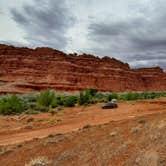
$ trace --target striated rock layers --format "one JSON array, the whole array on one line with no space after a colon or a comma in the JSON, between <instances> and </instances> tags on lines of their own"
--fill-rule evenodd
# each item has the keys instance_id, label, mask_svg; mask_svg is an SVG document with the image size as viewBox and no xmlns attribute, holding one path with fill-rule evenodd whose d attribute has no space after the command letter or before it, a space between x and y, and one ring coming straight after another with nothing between
<instances>
[{"instance_id":1,"label":"striated rock layers","mask_svg":"<svg viewBox=\"0 0 166 166\"><path fill-rule=\"evenodd\" d=\"M162 91L166 90L166 74L160 67L150 68L135 69L131 69L128 64L119 61L113 58L106 57L102 58L97 57L90 55L84 55L71 54L67 55L60 51L48 48L38 48L34 49L24 48L18 48L11 46L4 45L0 45L0 93L22 93L39 91L47 88L52 89L59 91L76 91L84 89L89 87L98 89L102 91Z\"/></svg>"}]
</instances>

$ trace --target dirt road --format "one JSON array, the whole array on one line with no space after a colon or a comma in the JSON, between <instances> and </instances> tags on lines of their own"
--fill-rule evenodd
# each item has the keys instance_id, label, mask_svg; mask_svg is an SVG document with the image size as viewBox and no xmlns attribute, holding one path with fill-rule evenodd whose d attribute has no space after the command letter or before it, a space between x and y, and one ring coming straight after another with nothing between
<instances>
[{"instance_id":1,"label":"dirt road","mask_svg":"<svg viewBox=\"0 0 166 166\"><path fill-rule=\"evenodd\" d=\"M62 116L62 120L53 126L49 127L48 125L42 125L38 130L34 125L34 129L24 130L20 129L16 130L13 127L13 131L8 132L5 130L9 130L9 126L0 130L1 134L0 135L0 145L9 145L31 140L35 138L43 138L53 133L64 133L74 131L84 127L84 126L89 125L94 125L107 123L111 121L118 121L126 119L131 119L139 116L143 116L149 114L157 114L166 111L166 98L160 99L143 101L131 102L127 102L119 103L119 107L117 109L107 110L102 110L101 108L101 104L94 105L86 107L82 107L66 108L65 112ZM46 114L42 114L42 119L43 118L47 117L51 117L51 115ZM41 115L34 115L33 117L35 122L35 117L37 120L37 117ZM4 124L4 117L0 117L0 121L2 119ZM6 123L10 123L9 119ZM15 125L14 122L12 127Z\"/></svg>"}]
</instances>

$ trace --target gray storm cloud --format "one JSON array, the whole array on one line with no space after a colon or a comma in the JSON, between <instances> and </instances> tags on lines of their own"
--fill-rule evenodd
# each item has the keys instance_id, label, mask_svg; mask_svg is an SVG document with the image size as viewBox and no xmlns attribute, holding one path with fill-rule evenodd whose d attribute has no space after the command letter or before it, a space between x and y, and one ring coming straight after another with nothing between
<instances>
[{"instance_id":1,"label":"gray storm cloud","mask_svg":"<svg viewBox=\"0 0 166 166\"><path fill-rule=\"evenodd\" d=\"M46 1L40 0L39 1L35 1L35 4L31 5L30 4L24 5L21 11L19 11L16 9L11 9L11 13L13 18L15 21L26 33L25 39L31 44L29 45L38 46L44 46L55 47L59 49L62 49L67 45L68 39L66 36L67 29L74 23L74 19L71 15L69 9L67 8L66 1L64 0L58 1L60 0L50 0Z\"/></svg>"},{"instance_id":2,"label":"gray storm cloud","mask_svg":"<svg viewBox=\"0 0 166 166\"><path fill-rule=\"evenodd\" d=\"M69 52L71 50L75 52L84 52L101 56L107 55L119 59L128 63L133 67L156 66L161 66L166 70L166 14L166 4L164 0L139 0L138 2L130 0L105 0L101 1L97 0L88 1L74 0L69 1L65 0L31 0L32 3L26 4L24 1L22 8L17 8L17 5L9 11L12 17L12 18L17 24L25 33L23 37L31 46L46 46L64 50ZM20 41L14 41L17 43Z\"/></svg>"},{"instance_id":3,"label":"gray storm cloud","mask_svg":"<svg viewBox=\"0 0 166 166\"><path fill-rule=\"evenodd\" d=\"M137 16L132 18L115 22L111 22L108 18L107 22L92 22L89 26L89 39L95 43L93 48L90 50L92 53L99 54L102 52L102 54L106 54L114 56L129 63L134 67L149 66L160 66L166 69L166 29L164 28L166 25L165 18L166 20L166 8L161 4L160 9L157 5L157 9L152 11L155 13L147 13L148 15Z\"/></svg>"}]
</instances>

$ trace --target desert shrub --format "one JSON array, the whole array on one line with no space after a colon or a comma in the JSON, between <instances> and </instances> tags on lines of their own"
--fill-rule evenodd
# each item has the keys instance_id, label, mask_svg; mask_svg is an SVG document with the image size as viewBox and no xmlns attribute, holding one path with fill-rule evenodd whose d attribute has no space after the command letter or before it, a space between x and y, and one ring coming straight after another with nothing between
<instances>
[{"instance_id":1,"label":"desert shrub","mask_svg":"<svg viewBox=\"0 0 166 166\"><path fill-rule=\"evenodd\" d=\"M108 101L111 101L113 99L118 99L118 94L116 93L112 93L108 94L108 98L107 96Z\"/></svg>"},{"instance_id":2,"label":"desert shrub","mask_svg":"<svg viewBox=\"0 0 166 166\"><path fill-rule=\"evenodd\" d=\"M23 102L27 103L32 102L36 102L37 98L37 94L30 93L28 94L24 94L19 96L19 97Z\"/></svg>"},{"instance_id":3,"label":"desert shrub","mask_svg":"<svg viewBox=\"0 0 166 166\"><path fill-rule=\"evenodd\" d=\"M13 96L9 96L1 99L0 102L0 114L7 115L20 113L24 111L24 106L20 99L15 95L11 95Z\"/></svg>"},{"instance_id":4,"label":"desert shrub","mask_svg":"<svg viewBox=\"0 0 166 166\"><path fill-rule=\"evenodd\" d=\"M51 106L50 107L38 104L36 104L36 106L34 110L40 112L48 112Z\"/></svg>"},{"instance_id":5,"label":"desert shrub","mask_svg":"<svg viewBox=\"0 0 166 166\"><path fill-rule=\"evenodd\" d=\"M85 89L84 91L81 91L78 98L79 98L78 101L79 105L82 105L91 104L89 103L93 104L98 102L99 101L99 97L98 90L91 88L87 88L89 89Z\"/></svg>"},{"instance_id":6,"label":"desert shrub","mask_svg":"<svg viewBox=\"0 0 166 166\"><path fill-rule=\"evenodd\" d=\"M53 107L57 104L54 91L48 90L46 90L42 92L37 96L37 103L42 106L48 107L52 107L53 105Z\"/></svg>"},{"instance_id":7,"label":"desert shrub","mask_svg":"<svg viewBox=\"0 0 166 166\"><path fill-rule=\"evenodd\" d=\"M98 92L95 97L96 98L98 103L104 103L102 102L106 103L108 100L108 95L109 94L105 93Z\"/></svg>"},{"instance_id":8,"label":"desert shrub","mask_svg":"<svg viewBox=\"0 0 166 166\"><path fill-rule=\"evenodd\" d=\"M56 97L56 101L57 107L58 105L63 106L65 102L65 96L63 95L57 95Z\"/></svg>"},{"instance_id":9,"label":"desert shrub","mask_svg":"<svg viewBox=\"0 0 166 166\"><path fill-rule=\"evenodd\" d=\"M140 99L140 97L141 97L139 93L131 92L127 92L129 93L124 93L119 96L120 99L122 100L126 100L127 101Z\"/></svg>"},{"instance_id":10,"label":"desert shrub","mask_svg":"<svg viewBox=\"0 0 166 166\"><path fill-rule=\"evenodd\" d=\"M141 94L142 98L145 99L153 99L159 97L160 97L158 93L152 92L144 92L142 93Z\"/></svg>"},{"instance_id":11,"label":"desert shrub","mask_svg":"<svg viewBox=\"0 0 166 166\"><path fill-rule=\"evenodd\" d=\"M35 102L27 102L26 105L25 110L26 110L30 109L35 110L37 106L37 103Z\"/></svg>"},{"instance_id":12,"label":"desert shrub","mask_svg":"<svg viewBox=\"0 0 166 166\"><path fill-rule=\"evenodd\" d=\"M76 96L67 96L65 100L65 101L64 105L68 107L71 107L75 106L76 102L77 104L77 100Z\"/></svg>"},{"instance_id":13,"label":"desert shrub","mask_svg":"<svg viewBox=\"0 0 166 166\"><path fill-rule=\"evenodd\" d=\"M82 91L81 93L80 91L79 100L79 105L85 105L90 103L90 99L91 97L88 92L84 91Z\"/></svg>"},{"instance_id":14,"label":"desert shrub","mask_svg":"<svg viewBox=\"0 0 166 166\"><path fill-rule=\"evenodd\" d=\"M25 112L32 112L30 111L34 112L32 111L39 112L46 112L50 109L49 108L48 106L41 105L35 102L31 102L33 103L27 103L25 108Z\"/></svg>"},{"instance_id":15,"label":"desert shrub","mask_svg":"<svg viewBox=\"0 0 166 166\"><path fill-rule=\"evenodd\" d=\"M164 92L130 92L128 93L123 93L119 95L119 99L124 100L130 100L145 99L152 99L166 96L166 93Z\"/></svg>"},{"instance_id":16,"label":"desert shrub","mask_svg":"<svg viewBox=\"0 0 166 166\"><path fill-rule=\"evenodd\" d=\"M100 102L100 100L98 98L94 97L93 96L90 100L90 104L95 104Z\"/></svg>"},{"instance_id":17,"label":"desert shrub","mask_svg":"<svg viewBox=\"0 0 166 166\"><path fill-rule=\"evenodd\" d=\"M97 89L89 88L88 87L85 91L88 95L93 97L96 96L96 95L98 91Z\"/></svg>"}]
</instances>

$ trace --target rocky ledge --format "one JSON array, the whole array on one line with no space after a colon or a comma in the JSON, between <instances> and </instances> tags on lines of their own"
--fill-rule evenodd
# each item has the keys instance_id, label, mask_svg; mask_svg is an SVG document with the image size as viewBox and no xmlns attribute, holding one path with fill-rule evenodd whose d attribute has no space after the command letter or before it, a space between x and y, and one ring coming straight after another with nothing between
<instances>
[{"instance_id":1,"label":"rocky ledge","mask_svg":"<svg viewBox=\"0 0 166 166\"><path fill-rule=\"evenodd\" d=\"M0 93L23 93L39 91L47 88L52 89L59 91L76 91L91 87L103 91L122 91L162 91L166 90L166 73L159 67L149 68L135 69L131 69L129 65L113 58L106 57L100 58L92 55L82 54L84 55L70 54L66 54L60 51L54 49L48 48L35 48L37 49L22 48L4 45L0 45Z\"/></svg>"}]
</instances>

